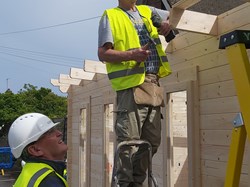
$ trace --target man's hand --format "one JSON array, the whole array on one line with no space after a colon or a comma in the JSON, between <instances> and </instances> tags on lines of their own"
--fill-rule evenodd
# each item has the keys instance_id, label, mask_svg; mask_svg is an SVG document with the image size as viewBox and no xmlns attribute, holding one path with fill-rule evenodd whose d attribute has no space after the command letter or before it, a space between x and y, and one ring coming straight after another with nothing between
<instances>
[{"instance_id":1,"label":"man's hand","mask_svg":"<svg viewBox=\"0 0 250 187\"><path fill-rule=\"evenodd\" d=\"M171 28L169 24L169 20L164 20L163 22L162 20L160 27L158 28L158 32L160 35L167 36L171 30Z\"/></svg>"},{"instance_id":2,"label":"man's hand","mask_svg":"<svg viewBox=\"0 0 250 187\"><path fill-rule=\"evenodd\" d=\"M132 59L140 63L141 62L145 61L147 58L151 53L149 49L149 47L150 43L146 44L145 46L141 46L143 47L137 49L131 50L131 59Z\"/></svg>"}]
</instances>

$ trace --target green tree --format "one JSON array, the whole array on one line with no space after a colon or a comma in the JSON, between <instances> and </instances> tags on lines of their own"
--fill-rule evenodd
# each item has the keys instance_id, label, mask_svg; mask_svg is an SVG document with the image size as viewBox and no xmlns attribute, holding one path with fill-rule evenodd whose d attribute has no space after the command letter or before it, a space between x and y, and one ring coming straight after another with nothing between
<instances>
[{"instance_id":1,"label":"green tree","mask_svg":"<svg viewBox=\"0 0 250 187\"><path fill-rule=\"evenodd\" d=\"M0 93L0 127L2 127L0 131L0 137L6 135L13 121L19 116L26 113L33 112L37 112L42 113L48 116L53 119L54 118L65 118L67 114L67 98L65 97L59 96L53 93L50 89L41 87L40 89L30 84L25 84L23 88L16 95L10 90L8 90L4 93Z\"/></svg>"}]
</instances>

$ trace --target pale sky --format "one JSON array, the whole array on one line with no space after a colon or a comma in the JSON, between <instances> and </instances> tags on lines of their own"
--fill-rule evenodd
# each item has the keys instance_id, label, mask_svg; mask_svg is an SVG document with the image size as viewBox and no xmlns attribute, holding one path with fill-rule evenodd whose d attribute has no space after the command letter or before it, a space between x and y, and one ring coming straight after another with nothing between
<instances>
[{"instance_id":1,"label":"pale sky","mask_svg":"<svg viewBox=\"0 0 250 187\"><path fill-rule=\"evenodd\" d=\"M8 87L15 93L23 88L23 84L31 84L38 87L50 88L55 94L67 96L61 93L58 88L51 85L50 80L58 78L60 73L69 74L71 67L82 68L84 59L93 60L98 60L97 53L98 25L100 17L105 9L117 6L117 0L25 0L1 0L0 3L0 93L4 93Z\"/></svg>"}]
</instances>

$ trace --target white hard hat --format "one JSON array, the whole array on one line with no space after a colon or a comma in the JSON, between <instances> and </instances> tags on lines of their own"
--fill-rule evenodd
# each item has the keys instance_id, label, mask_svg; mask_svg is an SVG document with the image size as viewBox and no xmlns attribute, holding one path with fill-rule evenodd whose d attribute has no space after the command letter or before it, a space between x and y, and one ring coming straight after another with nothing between
<instances>
[{"instance_id":1,"label":"white hard hat","mask_svg":"<svg viewBox=\"0 0 250 187\"><path fill-rule=\"evenodd\" d=\"M8 136L8 140L11 150L11 151L15 158L19 158L21 155L24 148L29 144L33 142L38 140L40 136L59 123L53 123L51 119L44 115L39 113L29 113L21 116L16 119L12 124L9 131Z\"/></svg>"}]
</instances>

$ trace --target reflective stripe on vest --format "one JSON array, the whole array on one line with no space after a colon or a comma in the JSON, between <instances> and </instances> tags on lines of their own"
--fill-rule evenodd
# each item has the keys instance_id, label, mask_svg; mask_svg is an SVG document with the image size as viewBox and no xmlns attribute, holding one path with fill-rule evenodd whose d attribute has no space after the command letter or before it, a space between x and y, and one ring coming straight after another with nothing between
<instances>
[{"instance_id":1,"label":"reflective stripe on vest","mask_svg":"<svg viewBox=\"0 0 250 187\"><path fill-rule=\"evenodd\" d=\"M155 38L153 39L156 45L162 44L161 43L161 42L159 38Z\"/></svg>"},{"instance_id":2,"label":"reflective stripe on vest","mask_svg":"<svg viewBox=\"0 0 250 187\"><path fill-rule=\"evenodd\" d=\"M122 76L122 77L127 76L138 74L144 73L144 67L137 67L139 68L127 69L118 71L112 72L108 74L109 79L113 79L118 78Z\"/></svg>"},{"instance_id":3,"label":"reflective stripe on vest","mask_svg":"<svg viewBox=\"0 0 250 187\"><path fill-rule=\"evenodd\" d=\"M49 168L42 168L42 169L38 171L33 175L28 184L27 187L34 187L35 182L36 182L39 177L49 170Z\"/></svg>"},{"instance_id":4,"label":"reflective stripe on vest","mask_svg":"<svg viewBox=\"0 0 250 187\"><path fill-rule=\"evenodd\" d=\"M160 59L164 62L168 61L167 56L161 56Z\"/></svg>"},{"instance_id":5,"label":"reflective stripe on vest","mask_svg":"<svg viewBox=\"0 0 250 187\"><path fill-rule=\"evenodd\" d=\"M54 172L62 181L65 185L65 187L68 187L68 185L67 181L50 166L44 163L26 163L23 168L14 185L14 187L19 187L23 186L28 187L35 187L39 186L39 185L43 179L51 173Z\"/></svg>"}]
</instances>

